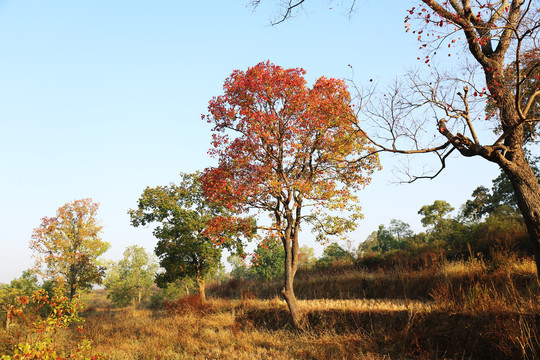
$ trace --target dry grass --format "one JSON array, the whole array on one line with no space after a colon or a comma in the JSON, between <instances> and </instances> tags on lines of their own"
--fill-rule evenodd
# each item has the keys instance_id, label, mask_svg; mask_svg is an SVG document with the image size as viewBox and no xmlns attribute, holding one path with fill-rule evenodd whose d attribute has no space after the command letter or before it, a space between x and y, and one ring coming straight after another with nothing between
<instances>
[{"instance_id":1,"label":"dry grass","mask_svg":"<svg viewBox=\"0 0 540 360\"><path fill-rule=\"evenodd\" d=\"M361 335L336 336L330 332L319 334L303 334L288 330L271 331L263 328L244 327L237 322L233 304L226 304L222 301L216 305L230 307L229 311L216 311L202 315L196 311L175 315L147 310L124 309L117 311L95 311L87 315L86 334L95 344L95 349L108 358L121 360L136 359L311 359L384 359L385 357L362 350L361 346L365 341Z\"/></svg>"},{"instance_id":2,"label":"dry grass","mask_svg":"<svg viewBox=\"0 0 540 360\"><path fill-rule=\"evenodd\" d=\"M234 299L215 298L203 305L192 296L168 305L165 310L150 310L129 308L117 310L109 308L103 293L97 298L90 298L86 320L86 336L95 343L94 348L107 358L123 360L136 359L374 359L540 359L540 287L535 277L535 267L532 261L516 261L494 270L477 258L469 261L447 262L430 271L353 272L300 279L300 286L313 293L324 291L332 297L345 297L341 299L300 300L300 305L309 325L301 331L292 328L286 303L274 293L281 282L270 283L274 290L252 287L242 288L242 282L233 290L241 295ZM372 295L383 294L378 298L358 299L361 287ZM260 294L274 294L266 299L255 298ZM346 290L358 298L345 298ZM411 300L410 294L418 294L415 300Z\"/></svg>"},{"instance_id":3,"label":"dry grass","mask_svg":"<svg viewBox=\"0 0 540 360\"><path fill-rule=\"evenodd\" d=\"M182 311L149 310L128 308L117 310L97 309L86 314L86 336L94 342L96 350L107 358L123 360L135 359L391 359L536 359L540 353L538 330L539 314L486 313L453 312L431 303L379 300L327 300L301 301L301 307L308 320L309 326L301 332L292 328L285 302L278 298L269 300L249 299L234 300L212 299L203 308L191 301L185 302Z\"/></svg>"}]
</instances>

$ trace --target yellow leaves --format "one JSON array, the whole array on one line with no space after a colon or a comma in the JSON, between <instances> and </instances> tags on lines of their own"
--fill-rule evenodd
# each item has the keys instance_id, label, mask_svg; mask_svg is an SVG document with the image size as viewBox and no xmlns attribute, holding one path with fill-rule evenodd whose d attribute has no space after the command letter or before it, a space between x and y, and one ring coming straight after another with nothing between
<instances>
[{"instance_id":1,"label":"yellow leaves","mask_svg":"<svg viewBox=\"0 0 540 360\"><path fill-rule=\"evenodd\" d=\"M98 281L100 277L97 271L92 271L95 266L95 259L109 248L109 244L102 241L99 235L102 229L96 217L99 204L94 203L91 198L69 202L57 210L56 217L44 217L40 226L34 229L29 247L36 253L36 267L40 268L45 263L47 267L47 275L52 278L59 278L66 282L74 276L78 279L92 278L88 283L81 279L83 287L89 286L93 281ZM77 273L83 271L93 275Z\"/></svg>"}]
</instances>

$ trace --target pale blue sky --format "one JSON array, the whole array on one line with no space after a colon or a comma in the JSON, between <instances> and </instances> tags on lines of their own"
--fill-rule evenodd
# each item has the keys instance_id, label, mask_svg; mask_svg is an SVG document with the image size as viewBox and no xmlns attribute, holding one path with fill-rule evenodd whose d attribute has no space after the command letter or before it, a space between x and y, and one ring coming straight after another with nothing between
<instances>
[{"instance_id":1,"label":"pale blue sky","mask_svg":"<svg viewBox=\"0 0 540 360\"><path fill-rule=\"evenodd\" d=\"M178 173L201 170L214 163L206 154L209 147L210 126L200 119L212 97L220 94L223 82L234 69L244 69L266 60L285 67L304 67L310 84L319 76L350 77L349 63L355 68L355 80L362 84L371 78L384 85L416 64L418 45L414 37L404 31L403 22L407 1L360 1L359 11L350 18L334 3L323 1L291 20L276 27L268 26L276 9L271 6L252 11L247 0L228 1L56 0L0 0L0 163L2 171L0 182L0 282L8 282L33 264L28 244L33 228L38 226L43 216L54 216L56 209L69 201L90 197L101 204L99 214L104 226L103 239L112 244L106 258L118 260L127 246L137 244L153 250L155 242L149 229L130 227L127 210L136 206L137 199L146 186L164 185L178 180ZM479 160L451 161L448 169L439 179L407 185L391 185L393 167L401 158L387 155L383 160L384 169L360 196L365 218L352 238L355 247L380 224L398 218L409 222L417 232L421 227L417 213L421 206L442 198L458 208L478 184L489 185L498 172L495 166ZM306 232L301 241L315 247L312 236ZM461 173L471 174L469 178L460 178Z\"/></svg>"}]
</instances>

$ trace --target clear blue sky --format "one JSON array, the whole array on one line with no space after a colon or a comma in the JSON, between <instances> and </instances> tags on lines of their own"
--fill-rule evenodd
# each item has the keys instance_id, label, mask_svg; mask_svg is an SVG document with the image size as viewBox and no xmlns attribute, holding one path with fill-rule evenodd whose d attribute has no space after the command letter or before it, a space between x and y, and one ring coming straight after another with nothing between
<instances>
[{"instance_id":1,"label":"clear blue sky","mask_svg":"<svg viewBox=\"0 0 540 360\"><path fill-rule=\"evenodd\" d=\"M355 80L361 83L373 78L380 84L388 83L416 64L418 44L413 36L404 32L403 21L406 8L410 7L406 1L361 1L357 11L350 19L336 3L312 5L297 17L276 27L269 26L269 19L276 14L275 6L261 7L255 12L247 5L248 0L225 1L55 0L0 0L0 234L0 282L8 282L33 264L28 244L33 228L39 226L42 216L54 216L56 209L72 200L90 197L101 204L99 214L104 227L103 239L112 244L106 258L118 260L127 246L137 244L152 250L156 244L149 228L131 228L126 211L136 206L137 199L146 186L164 185L178 180L178 173L201 170L214 163L207 155L211 128L200 118L212 96L220 95L223 82L234 69L244 69L266 60L285 67L304 67L310 84L319 76L350 77L349 63L355 68ZM457 207L467 199L475 187L481 184L489 186L498 172L496 167L481 160L455 159L439 179L407 185L393 185L392 168L403 158L387 155L383 159L384 168L360 197L365 217L352 237L354 247L378 226L396 218L409 222L416 231L422 230L417 212L421 206L442 198ZM307 232L300 241L311 246L316 246Z\"/></svg>"}]
</instances>

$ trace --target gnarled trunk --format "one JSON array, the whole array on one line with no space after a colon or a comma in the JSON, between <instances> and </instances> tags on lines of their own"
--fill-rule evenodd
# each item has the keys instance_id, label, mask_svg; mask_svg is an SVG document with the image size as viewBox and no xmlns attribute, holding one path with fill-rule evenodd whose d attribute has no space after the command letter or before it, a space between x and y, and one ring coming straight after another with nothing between
<instances>
[{"instance_id":1,"label":"gnarled trunk","mask_svg":"<svg viewBox=\"0 0 540 360\"><path fill-rule=\"evenodd\" d=\"M539 275L540 267L540 188L538 180L527 162L524 156L519 156L507 167L503 168L511 183L515 193L520 211L524 219L533 247L537 269L537 275Z\"/></svg>"},{"instance_id":2,"label":"gnarled trunk","mask_svg":"<svg viewBox=\"0 0 540 360\"><path fill-rule=\"evenodd\" d=\"M293 323L296 328L303 328L305 323L302 312L299 307L298 301L294 293L293 282L294 278L287 274L287 268L285 271L286 275L285 276L285 285L281 292L286 302L292 317Z\"/></svg>"}]
</instances>

